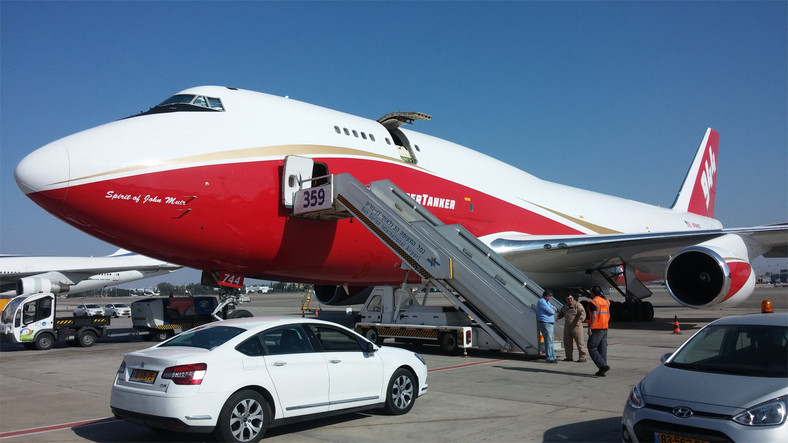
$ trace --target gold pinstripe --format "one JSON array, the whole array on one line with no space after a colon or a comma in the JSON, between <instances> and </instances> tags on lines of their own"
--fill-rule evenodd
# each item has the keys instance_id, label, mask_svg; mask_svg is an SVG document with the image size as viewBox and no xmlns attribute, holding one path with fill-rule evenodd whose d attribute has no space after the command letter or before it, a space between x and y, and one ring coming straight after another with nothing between
<instances>
[{"instance_id":1,"label":"gold pinstripe","mask_svg":"<svg viewBox=\"0 0 788 443\"><path fill-rule=\"evenodd\" d=\"M70 182L86 180L122 173L141 171L154 168L175 166L196 163L208 163L221 161L249 159L263 157L294 155L337 155L376 158L406 164L412 167L423 169L410 163L406 163L400 159L357 149L333 146L313 145L277 145L273 146L246 148L186 156L149 164L139 164L127 167L52 183L51 185L58 185Z\"/></svg>"}]
</instances>

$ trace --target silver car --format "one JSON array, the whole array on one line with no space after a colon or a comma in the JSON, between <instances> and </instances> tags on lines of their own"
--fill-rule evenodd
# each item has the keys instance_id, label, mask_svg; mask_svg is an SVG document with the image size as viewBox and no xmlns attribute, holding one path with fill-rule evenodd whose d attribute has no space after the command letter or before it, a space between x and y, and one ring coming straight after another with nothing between
<instances>
[{"instance_id":1,"label":"silver car","mask_svg":"<svg viewBox=\"0 0 788 443\"><path fill-rule=\"evenodd\" d=\"M765 442L788 441L788 427L786 423L788 400L788 313L737 316L720 319L705 326L684 343L675 353L663 356L664 363L655 369L634 386L626 402L622 420L622 441L627 442L708 442L712 441Z\"/></svg>"},{"instance_id":2,"label":"silver car","mask_svg":"<svg viewBox=\"0 0 788 443\"><path fill-rule=\"evenodd\" d=\"M77 317L86 316L104 316L104 309L97 304L81 304L73 309L73 315Z\"/></svg>"},{"instance_id":3,"label":"silver car","mask_svg":"<svg viewBox=\"0 0 788 443\"><path fill-rule=\"evenodd\" d=\"M105 305L103 311L105 316L111 316L117 318L121 316L130 316L130 307L123 303L111 303Z\"/></svg>"}]
</instances>

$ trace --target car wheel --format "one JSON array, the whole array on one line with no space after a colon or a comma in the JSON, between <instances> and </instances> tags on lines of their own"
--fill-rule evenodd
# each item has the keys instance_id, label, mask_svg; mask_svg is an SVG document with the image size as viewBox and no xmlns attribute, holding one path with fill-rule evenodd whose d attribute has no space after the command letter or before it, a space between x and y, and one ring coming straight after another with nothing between
<instances>
[{"instance_id":1,"label":"car wheel","mask_svg":"<svg viewBox=\"0 0 788 443\"><path fill-rule=\"evenodd\" d=\"M219 441L240 442L258 442L264 435L271 418L270 406L260 393L250 390L242 390L232 395L224 404L219 415L215 435Z\"/></svg>"},{"instance_id":2,"label":"car wheel","mask_svg":"<svg viewBox=\"0 0 788 443\"><path fill-rule=\"evenodd\" d=\"M162 341L167 340L170 336L170 331L164 330L156 330L150 334L152 338L153 341Z\"/></svg>"},{"instance_id":3,"label":"car wheel","mask_svg":"<svg viewBox=\"0 0 788 443\"><path fill-rule=\"evenodd\" d=\"M450 355L453 355L459 352L459 347L456 335L453 333L443 333L439 338L439 344L442 351Z\"/></svg>"},{"instance_id":4,"label":"car wheel","mask_svg":"<svg viewBox=\"0 0 788 443\"><path fill-rule=\"evenodd\" d=\"M88 330L81 333L78 339L79 346L84 347L89 347L94 345L96 341L96 333L92 331Z\"/></svg>"},{"instance_id":5,"label":"car wheel","mask_svg":"<svg viewBox=\"0 0 788 443\"><path fill-rule=\"evenodd\" d=\"M51 334L47 333L43 333L38 335L35 340L35 348L38 350L47 350L53 347L54 343L54 338Z\"/></svg>"},{"instance_id":6,"label":"car wheel","mask_svg":"<svg viewBox=\"0 0 788 443\"><path fill-rule=\"evenodd\" d=\"M385 408L386 412L395 415L400 415L409 412L415 402L417 385L416 379L412 372L403 368L399 368L393 375L388 385Z\"/></svg>"},{"instance_id":7,"label":"car wheel","mask_svg":"<svg viewBox=\"0 0 788 443\"><path fill-rule=\"evenodd\" d=\"M367 329L364 333L365 338L370 341L378 345L380 344L380 338L378 334L378 332L376 328L369 328L371 329Z\"/></svg>"}]
</instances>

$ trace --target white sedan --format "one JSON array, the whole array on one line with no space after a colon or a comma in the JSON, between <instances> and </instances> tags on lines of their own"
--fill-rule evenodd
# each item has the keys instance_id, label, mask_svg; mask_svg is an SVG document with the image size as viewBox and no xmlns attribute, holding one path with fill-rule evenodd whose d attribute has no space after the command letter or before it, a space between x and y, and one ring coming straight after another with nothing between
<instances>
[{"instance_id":1,"label":"white sedan","mask_svg":"<svg viewBox=\"0 0 788 443\"><path fill-rule=\"evenodd\" d=\"M81 304L73 309L73 315L77 317L84 316L104 316L104 309L97 304Z\"/></svg>"},{"instance_id":2,"label":"white sedan","mask_svg":"<svg viewBox=\"0 0 788 443\"><path fill-rule=\"evenodd\" d=\"M112 388L110 405L113 412L119 418L156 429L206 433L213 432L219 441L258 441L268 427L338 413L381 408L392 414L405 414L412 408L417 397L427 392L427 367L420 354L394 347L379 347L352 331L336 323L294 317L276 318L251 317L215 322L189 330L151 348L126 354L119 368Z\"/></svg>"},{"instance_id":3,"label":"white sedan","mask_svg":"<svg viewBox=\"0 0 788 443\"><path fill-rule=\"evenodd\" d=\"M121 316L130 316L130 307L123 303L111 303L104 306L104 316L111 316L117 318Z\"/></svg>"}]
</instances>

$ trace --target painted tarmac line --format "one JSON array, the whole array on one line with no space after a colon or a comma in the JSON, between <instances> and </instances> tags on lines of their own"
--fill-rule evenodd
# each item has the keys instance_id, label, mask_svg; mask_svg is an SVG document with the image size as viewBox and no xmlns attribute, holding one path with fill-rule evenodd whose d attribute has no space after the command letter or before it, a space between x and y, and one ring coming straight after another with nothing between
<instances>
[{"instance_id":1,"label":"painted tarmac line","mask_svg":"<svg viewBox=\"0 0 788 443\"><path fill-rule=\"evenodd\" d=\"M505 359L495 359L493 360L489 360L483 361L464 364L444 367L432 369L429 369L428 372L433 372L449 370L456 369L473 366L494 363L499 362Z\"/></svg>"},{"instance_id":2,"label":"painted tarmac line","mask_svg":"<svg viewBox=\"0 0 788 443\"><path fill-rule=\"evenodd\" d=\"M81 426L104 423L119 420L114 417L103 417L105 418L100 418L82 421L35 428L0 433L0 439L24 435L29 435L76 427Z\"/></svg>"}]
</instances>

